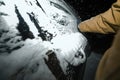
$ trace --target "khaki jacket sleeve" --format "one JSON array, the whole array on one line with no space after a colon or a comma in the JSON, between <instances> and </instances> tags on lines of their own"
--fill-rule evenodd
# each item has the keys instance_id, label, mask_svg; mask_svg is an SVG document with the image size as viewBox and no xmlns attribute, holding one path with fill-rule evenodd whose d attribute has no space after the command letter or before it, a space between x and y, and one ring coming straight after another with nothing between
<instances>
[{"instance_id":1,"label":"khaki jacket sleeve","mask_svg":"<svg viewBox=\"0 0 120 80\"><path fill-rule=\"evenodd\" d=\"M82 22L78 25L78 29L79 28L81 32L90 32L101 33L105 34L112 33L116 33L118 30L120 26L120 0L116 0L118 1L116 2L112 5L110 9L105 12L98 15L88 20Z\"/></svg>"}]
</instances>

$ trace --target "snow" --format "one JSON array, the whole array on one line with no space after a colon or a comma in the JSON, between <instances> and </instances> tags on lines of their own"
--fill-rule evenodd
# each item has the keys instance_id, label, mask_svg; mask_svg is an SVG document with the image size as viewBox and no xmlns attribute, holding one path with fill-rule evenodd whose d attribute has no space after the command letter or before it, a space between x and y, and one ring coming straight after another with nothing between
<instances>
[{"instance_id":1,"label":"snow","mask_svg":"<svg viewBox=\"0 0 120 80\"><path fill-rule=\"evenodd\" d=\"M43 80L55 80L55 78L47 66L44 61L44 58L48 60L48 55L46 55L46 51L50 50L54 51L57 57L60 62L60 66L66 75L66 70L69 62L72 66L76 66L80 64L85 62L86 58L84 50L87 44L87 40L77 29L77 21L76 17L72 11L66 4L64 1L60 0L39 0L38 1L44 10L44 11L38 6L36 5L37 1L37 0L4 0L5 5L1 6L0 7L0 12L4 12L4 13L9 15L7 16L0 16L0 45L2 45L0 48L0 75L0 80L10 80L7 78L15 78L15 80ZM20 33L17 29L19 22L20 22L16 13L15 12L15 5L16 5L22 17L29 27L31 32L32 32L35 37L36 38L32 39L27 38L26 40L22 40L22 36L21 38ZM45 30L54 35L53 36L51 40L52 41L42 40L42 38L38 36L39 32L27 13L31 14L34 13L34 16L38 24L41 28L41 29L45 31ZM50 1L57 3L54 5L50 5ZM63 8L68 11L70 13L66 13L64 10L60 10ZM62 8L60 9L55 6L59 6L57 4L59 4Z\"/></svg>"}]
</instances>

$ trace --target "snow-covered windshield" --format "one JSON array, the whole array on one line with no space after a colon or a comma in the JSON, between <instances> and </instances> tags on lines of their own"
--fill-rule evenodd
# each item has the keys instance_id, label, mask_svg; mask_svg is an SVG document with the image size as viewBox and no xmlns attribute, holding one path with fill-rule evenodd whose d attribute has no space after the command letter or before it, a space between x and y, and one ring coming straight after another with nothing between
<instances>
[{"instance_id":1,"label":"snow-covered windshield","mask_svg":"<svg viewBox=\"0 0 120 80\"><path fill-rule=\"evenodd\" d=\"M8 77L13 76L15 77L15 80L23 80L21 79L28 80L36 80L36 78L40 80L55 80L55 78L47 66L48 64L44 61L49 60L49 56L46 53L50 51L50 50L54 52L56 56L56 57L60 63L59 64L64 73L65 75L66 73L67 67L69 64L75 66L80 65L78 64L84 63L86 58L84 50L87 44L87 39L78 31L77 26L77 21L76 16L72 9L62 0L0 0L0 66L0 71L1 77L0 75L0 80L8 80ZM43 76L38 76L41 75ZM48 77L51 76L50 78Z\"/></svg>"}]
</instances>

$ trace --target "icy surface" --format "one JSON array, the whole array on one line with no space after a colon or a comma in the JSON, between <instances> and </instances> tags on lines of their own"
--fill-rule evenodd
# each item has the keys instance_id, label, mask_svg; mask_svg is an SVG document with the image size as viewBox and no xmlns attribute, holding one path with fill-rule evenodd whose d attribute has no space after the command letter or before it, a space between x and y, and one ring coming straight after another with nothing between
<instances>
[{"instance_id":1,"label":"icy surface","mask_svg":"<svg viewBox=\"0 0 120 80\"><path fill-rule=\"evenodd\" d=\"M75 66L85 62L86 57L84 51L85 48L87 44L87 40L86 39L77 29L77 20L74 13L72 11L66 3L62 0L0 0L0 80L56 80L56 78L52 73L48 66L45 62L45 60L49 60L49 56L45 54L50 50L51 50L56 53L55 54L65 75L67 75L66 71L69 64Z\"/></svg>"}]
</instances>

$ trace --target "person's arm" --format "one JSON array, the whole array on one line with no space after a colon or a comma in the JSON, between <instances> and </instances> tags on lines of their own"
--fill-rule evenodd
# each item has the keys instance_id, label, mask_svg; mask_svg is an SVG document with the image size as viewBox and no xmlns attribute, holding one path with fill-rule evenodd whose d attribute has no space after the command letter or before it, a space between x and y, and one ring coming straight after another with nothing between
<instances>
[{"instance_id":1,"label":"person's arm","mask_svg":"<svg viewBox=\"0 0 120 80\"><path fill-rule=\"evenodd\" d=\"M116 33L120 26L120 0L116 0L118 1L116 2L112 5L110 9L105 12L94 17L88 20L82 22L78 25L78 29L79 28L81 32L90 32L101 33L105 34L112 33Z\"/></svg>"}]
</instances>

